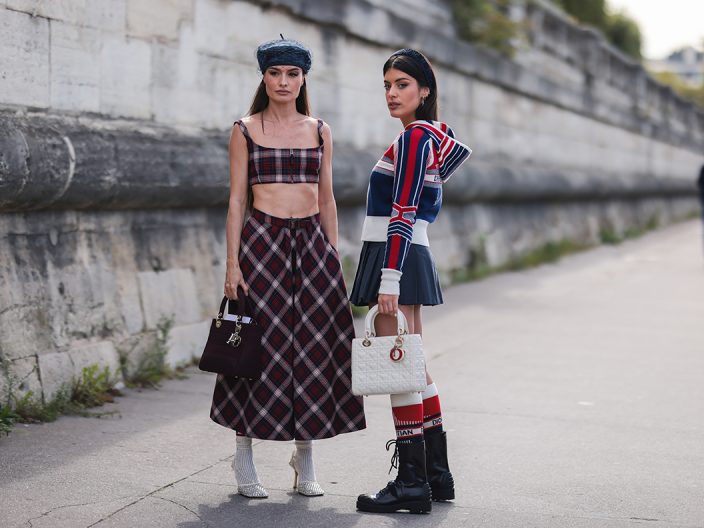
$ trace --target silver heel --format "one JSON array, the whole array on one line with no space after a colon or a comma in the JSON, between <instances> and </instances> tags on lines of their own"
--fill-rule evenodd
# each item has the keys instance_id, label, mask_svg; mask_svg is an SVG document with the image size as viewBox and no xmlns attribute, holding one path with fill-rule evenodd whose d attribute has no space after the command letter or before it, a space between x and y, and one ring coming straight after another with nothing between
<instances>
[{"instance_id":1,"label":"silver heel","mask_svg":"<svg viewBox=\"0 0 704 528\"><path fill-rule=\"evenodd\" d=\"M296 469L294 461L295 453L291 456L289 463L290 467L291 466L294 471L294 476L293 489L295 490L297 489L298 479L298 472Z\"/></svg>"},{"instance_id":2,"label":"silver heel","mask_svg":"<svg viewBox=\"0 0 704 528\"><path fill-rule=\"evenodd\" d=\"M297 491L299 494L310 497L319 496L324 495L324 491L317 481L299 481L299 472L297 466L296 452L295 449L288 464L294 469L294 480L293 489Z\"/></svg>"}]
</instances>

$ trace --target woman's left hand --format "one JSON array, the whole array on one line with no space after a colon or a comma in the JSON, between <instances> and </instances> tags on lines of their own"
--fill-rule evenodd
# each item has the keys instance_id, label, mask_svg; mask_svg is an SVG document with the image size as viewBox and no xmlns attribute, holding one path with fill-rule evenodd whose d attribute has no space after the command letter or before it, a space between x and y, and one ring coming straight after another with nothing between
<instances>
[{"instance_id":1,"label":"woman's left hand","mask_svg":"<svg viewBox=\"0 0 704 528\"><path fill-rule=\"evenodd\" d=\"M377 302L378 302L378 310L380 314L393 315L397 315L398 307L398 300L399 296L397 295L379 294Z\"/></svg>"}]
</instances>

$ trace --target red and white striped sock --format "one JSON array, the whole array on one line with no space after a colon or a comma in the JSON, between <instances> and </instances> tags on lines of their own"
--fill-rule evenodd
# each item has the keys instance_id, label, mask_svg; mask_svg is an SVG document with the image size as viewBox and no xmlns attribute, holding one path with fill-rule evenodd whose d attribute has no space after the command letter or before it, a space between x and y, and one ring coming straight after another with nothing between
<instances>
[{"instance_id":1,"label":"red and white striped sock","mask_svg":"<svg viewBox=\"0 0 704 528\"><path fill-rule=\"evenodd\" d=\"M407 394L397 394L391 395L392 412L396 431L397 441L405 443L418 442L423 441L423 403L420 393L409 393Z\"/></svg>"},{"instance_id":2,"label":"red and white striped sock","mask_svg":"<svg viewBox=\"0 0 704 528\"><path fill-rule=\"evenodd\" d=\"M422 393L423 413L423 428L425 433L428 434L439 433L443 431L442 422L442 417L438 390L435 383L427 385L426 390Z\"/></svg>"}]
</instances>

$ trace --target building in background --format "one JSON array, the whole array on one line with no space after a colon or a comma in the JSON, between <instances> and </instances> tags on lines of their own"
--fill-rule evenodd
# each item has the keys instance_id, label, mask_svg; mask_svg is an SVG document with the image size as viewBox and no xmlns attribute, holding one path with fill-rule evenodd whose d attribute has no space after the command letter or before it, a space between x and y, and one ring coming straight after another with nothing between
<instances>
[{"instance_id":1,"label":"building in background","mask_svg":"<svg viewBox=\"0 0 704 528\"><path fill-rule=\"evenodd\" d=\"M704 50L698 50L692 46L688 46L673 52L664 59L648 61L647 68L656 73L666 72L670 72L676 75L683 81L692 87L701 87L704 83Z\"/></svg>"}]
</instances>

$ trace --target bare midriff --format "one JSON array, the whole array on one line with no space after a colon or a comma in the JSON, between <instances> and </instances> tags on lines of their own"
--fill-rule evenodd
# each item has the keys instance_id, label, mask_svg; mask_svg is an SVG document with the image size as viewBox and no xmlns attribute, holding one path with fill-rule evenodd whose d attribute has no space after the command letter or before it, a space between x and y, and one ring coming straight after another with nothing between
<instances>
[{"instance_id":1,"label":"bare midriff","mask_svg":"<svg viewBox=\"0 0 704 528\"><path fill-rule=\"evenodd\" d=\"M318 183L268 183L252 185L253 198L253 207L272 216L280 218L302 218L312 216L319 212L318 207Z\"/></svg>"}]
</instances>

